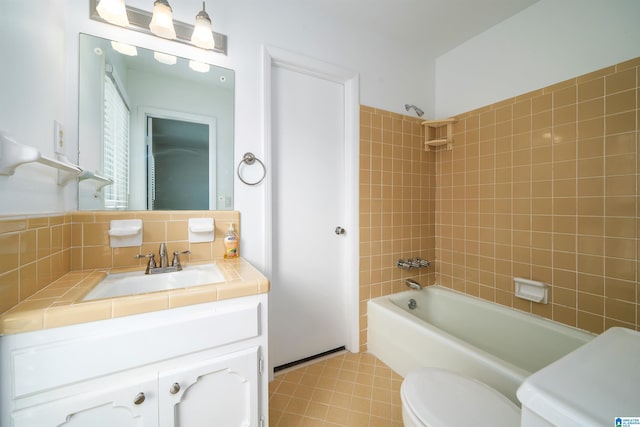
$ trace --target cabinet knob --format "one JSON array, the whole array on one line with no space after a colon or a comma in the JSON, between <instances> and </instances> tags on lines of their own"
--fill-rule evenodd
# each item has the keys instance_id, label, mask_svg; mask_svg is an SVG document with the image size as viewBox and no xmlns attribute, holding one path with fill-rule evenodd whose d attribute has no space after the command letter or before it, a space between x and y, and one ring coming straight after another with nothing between
<instances>
[{"instance_id":1,"label":"cabinet knob","mask_svg":"<svg viewBox=\"0 0 640 427\"><path fill-rule=\"evenodd\" d=\"M142 404L145 400L145 394L142 392L141 392L137 394L134 400L134 404L137 405L138 405Z\"/></svg>"},{"instance_id":2,"label":"cabinet knob","mask_svg":"<svg viewBox=\"0 0 640 427\"><path fill-rule=\"evenodd\" d=\"M176 382L175 384L174 382L170 388L170 392L171 394L175 394L179 392L180 391L180 387L179 383Z\"/></svg>"}]
</instances>

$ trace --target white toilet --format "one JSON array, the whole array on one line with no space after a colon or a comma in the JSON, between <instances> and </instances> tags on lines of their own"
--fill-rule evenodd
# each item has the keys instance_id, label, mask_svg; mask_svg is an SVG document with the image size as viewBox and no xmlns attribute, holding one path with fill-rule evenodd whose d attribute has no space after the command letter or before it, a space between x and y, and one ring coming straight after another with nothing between
<instances>
[{"instance_id":1,"label":"white toilet","mask_svg":"<svg viewBox=\"0 0 640 427\"><path fill-rule=\"evenodd\" d=\"M401 387L401 395L404 427L428 427L471 426L512 427L520 425L520 409L504 395L483 383L455 372L437 368L421 368L409 373L405 378Z\"/></svg>"}]
</instances>

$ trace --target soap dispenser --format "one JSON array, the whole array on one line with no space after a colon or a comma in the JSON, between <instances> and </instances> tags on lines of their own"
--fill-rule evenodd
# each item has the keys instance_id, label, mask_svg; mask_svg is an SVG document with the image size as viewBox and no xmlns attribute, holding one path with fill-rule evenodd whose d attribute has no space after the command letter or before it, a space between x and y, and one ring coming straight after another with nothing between
<instances>
[{"instance_id":1,"label":"soap dispenser","mask_svg":"<svg viewBox=\"0 0 640 427\"><path fill-rule=\"evenodd\" d=\"M239 258L239 238L234 228L233 223L230 223L229 228L224 237L224 243L225 249L224 258Z\"/></svg>"}]
</instances>

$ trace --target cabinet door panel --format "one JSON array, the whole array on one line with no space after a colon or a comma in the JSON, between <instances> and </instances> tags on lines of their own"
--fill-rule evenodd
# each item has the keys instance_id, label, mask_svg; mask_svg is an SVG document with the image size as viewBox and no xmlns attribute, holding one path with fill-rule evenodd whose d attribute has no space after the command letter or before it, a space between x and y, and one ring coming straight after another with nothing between
<instances>
[{"instance_id":1,"label":"cabinet door panel","mask_svg":"<svg viewBox=\"0 0 640 427\"><path fill-rule=\"evenodd\" d=\"M184 368L161 372L159 381L160 427L191 427L214 426L234 427L257 426L259 417L258 393L259 389L259 376L258 371L259 347L212 359Z\"/></svg>"},{"instance_id":2,"label":"cabinet door panel","mask_svg":"<svg viewBox=\"0 0 640 427\"><path fill-rule=\"evenodd\" d=\"M88 427L144 427L157 425L157 380L155 376L148 376L144 379L128 381L126 385L106 388L58 400L48 403L17 411L12 415L13 427ZM144 399L138 395L144 392Z\"/></svg>"}]
</instances>

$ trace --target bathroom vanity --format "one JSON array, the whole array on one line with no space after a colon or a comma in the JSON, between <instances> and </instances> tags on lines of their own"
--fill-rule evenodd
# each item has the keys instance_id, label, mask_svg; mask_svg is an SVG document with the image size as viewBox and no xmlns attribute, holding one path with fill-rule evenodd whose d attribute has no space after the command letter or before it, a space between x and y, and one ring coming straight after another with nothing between
<instances>
[{"instance_id":1,"label":"bathroom vanity","mask_svg":"<svg viewBox=\"0 0 640 427\"><path fill-rule=\"evenodd\" d=\"M199 426L208 425L231 426L262 426L268 418L267 346L268 280L243 260L235 260L245 278L233 275L225 269L226 282L190 288L85 302L80 299L68 306L69 310L94 304L111 304L112 314L128 300L166 296L171 306L171 294L182 306L98 320L47 328L45 309L41 329L0 335L0 426ZM185 303L185 291L190 293L191 303ZM3 325L11 324L5 317Z\"/></svg>"}]
</instances>

